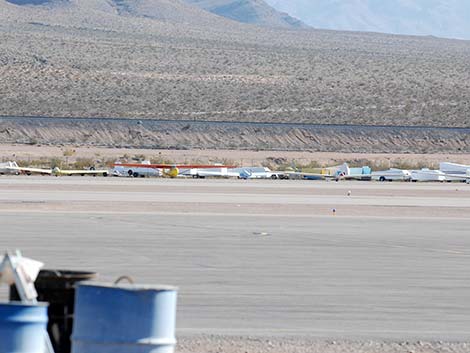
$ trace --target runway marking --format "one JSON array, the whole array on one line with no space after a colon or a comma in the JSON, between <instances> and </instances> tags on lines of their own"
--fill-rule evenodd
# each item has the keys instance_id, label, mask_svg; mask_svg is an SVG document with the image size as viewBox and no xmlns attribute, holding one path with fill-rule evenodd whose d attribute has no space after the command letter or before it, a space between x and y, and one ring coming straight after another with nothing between
<instances>
[{"instance_id":1,"label":"runway marking","mask_svg":"<svg viewBox=\"0 0 470 353\"><path fill-rule=\"evenodd\" d=\"M284 214L240 213L192 212L187 212L183 211L179 212L174 211L170 212L160 210L156 211L108 211L98 210L94 211L84 210L53 210L47 211L43 210L21 209L13 210L0 208L0 215L3 213L12 213L16 214L20 212L23 214L43 214L47 215L60 214L109 215L158 215L199 216L203 217L207 216L222 217L243 217L256 218L260 217L273 218L296 218L329 219L333 218L329 209L326 210L324 215L314 214ZM432 220L453 221L457 220L462 221L470 221L470 218L459 216L438 217L430 216L408 216L404 215L396 216L382 216L360 215L337 215L333 217L336 219L360 219L383 220Z\"/></svg>"}]
</instances>

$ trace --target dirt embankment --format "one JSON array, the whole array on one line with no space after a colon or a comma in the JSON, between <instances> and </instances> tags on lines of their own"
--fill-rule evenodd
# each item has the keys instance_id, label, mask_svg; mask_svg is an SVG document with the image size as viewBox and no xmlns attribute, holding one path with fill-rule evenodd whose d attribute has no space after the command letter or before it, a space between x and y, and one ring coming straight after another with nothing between
<instances>
[{"instance_id":1,"label":"dirt embankment","mask_svg":"<svg viewBox=\"0 0 470 353\"><path fill-rule=\"evenodd\" d=\"M470 129L460 128L396 127L368 126L246 123L148 120L118 119L27 118L21 117L2 117L0 121L0 141L5 144L12 143L51 145L94 146L120 148L171 149L185 150L194 149L261 150L270 151L296 151L368 153L470 153Z\"/></svg>"}]
</instances>

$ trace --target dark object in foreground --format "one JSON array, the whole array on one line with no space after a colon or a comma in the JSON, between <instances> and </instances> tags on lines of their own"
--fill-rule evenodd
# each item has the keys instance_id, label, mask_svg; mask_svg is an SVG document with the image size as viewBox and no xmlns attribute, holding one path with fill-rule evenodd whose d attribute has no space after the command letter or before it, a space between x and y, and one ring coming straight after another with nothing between
<instances>
[{"instance_id":1,"label":"dark object in foreground","mask_svg":"<svg viewBox=\"0 0 470 353\"><path fill-rule=\"evenodd\" d=\"M74 271L62 270L41 270L35 282L35 286L38 293L38 302L49 302L48 315L49 317L48 330L55 353L71 353L71 337L73 326L75 294L75 285L77 282L90 280L96 278L97 274L93 272ZM10 300L20 300L15 286L10 286Z\"/></svg>"}]
</instances>

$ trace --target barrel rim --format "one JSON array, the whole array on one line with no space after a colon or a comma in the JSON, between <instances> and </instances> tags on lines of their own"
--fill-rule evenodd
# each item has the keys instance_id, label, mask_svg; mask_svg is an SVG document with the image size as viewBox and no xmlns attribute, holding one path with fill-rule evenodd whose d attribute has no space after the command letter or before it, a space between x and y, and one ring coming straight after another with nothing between
<instances>
[{"instance_id":1,"label":"barrel rim","mask_svg":"<svg viewBox=\"0 0 470 353\"><path fill-rule=\"evenodd\" d=\"M0 302L0 307L47 307L45 308L49 307L49 303L47 302L28 303L19 301L12 301L8 302Z\"/></svg>"},{"instance_id":2,"label":"barrel rim","mask_svg":"<svg viewBox=\"0 0 470 353\"><path fill-rule=\"evenodd\" d=\"M100 282L87 281L78 283L78 287L89 287L106 288L110 288L123 290L134 291L178 291L178 287L170 285L161 285L139 284L131 284L123 283L117 284L104 282L104 283Z\"/></svg>"},{"instance_id":3,"label":"barrel rim","mask_svg":"<svg viewBox=\"0 0 470 353\"><path fill-rule=\"evenodd\" d=\"M65 270L63 269L41 269L38 276L38 279L45 279L68 280L90 280L99 276L97 272L87 271Z\"/></svg>"}]
</instances>

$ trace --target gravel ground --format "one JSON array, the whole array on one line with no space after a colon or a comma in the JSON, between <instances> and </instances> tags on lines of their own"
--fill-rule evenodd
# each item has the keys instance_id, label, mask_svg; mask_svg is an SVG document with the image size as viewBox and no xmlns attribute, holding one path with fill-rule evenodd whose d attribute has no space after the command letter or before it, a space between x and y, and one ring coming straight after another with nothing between
<instances>
[{"instance_id":1,"label":"gravel ground","mask_svg":"<svg viewBox=\"0 0 470 353\"><path fill-rule=\"evenodd\" d=\"M412 342L402 341L404 342L366 341L361 342L345 341L322 341L305 338L297 338L288 337L284 338L268 337L257 337L225 336L207 335L209 336L189 337L179 337L176 351L180 353L468 353L470 350L470 343L426 342L422 341Z\"/></svg>"}]
</instances>

